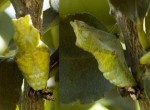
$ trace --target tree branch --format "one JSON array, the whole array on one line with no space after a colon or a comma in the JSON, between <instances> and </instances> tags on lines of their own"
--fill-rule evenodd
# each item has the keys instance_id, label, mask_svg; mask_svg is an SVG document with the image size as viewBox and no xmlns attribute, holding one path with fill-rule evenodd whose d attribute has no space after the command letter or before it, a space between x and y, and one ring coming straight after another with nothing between
<instances>
[{"instance_id":1,"label":"tree branch","mask_svg":"<svg viewBox=\"0 0 150 110\"><path fill-rule=\"evenodd\" d=\"M42 32L42 22L41 17L43 5L43 0L10 0L13 5L14 9L15 9L16 15L17 18L22 17L28 14L30 14L34 27L38 29L40 32L41 34Z\"/></svg>"},{"instance_id":2,"label":"tree branch","mask_svg":"<svg viewBox=\"0 0 150 110\"><path fill-rule=\"evenodd\" d=\"M126 51L128 56L126 56L130 59L125 59L130 61L128 61L129 63L130 68L131 66L132 73L135 79L138 83L139 84L141 80L141 77L138 76L140 75L136 73L139 73L139 68L140 70L143 69L144 71L144 68L141 64L140 66L139 60L143 54L143 50L141 45L138 39L138 36L136 28L134 24L130 19L125 16L120 16L122 17L117 18L118 25L119 25L122 31L124 38L126 46Z\"/></svg>"},{"instance_id":3,"label":"tree branch","mask_svg":"<svg viewBox=\"0 0 150 110\"><path fill-rule=\"evenodd\" d=\"M129 62L129 65L131 69L133 75L137 83L137 86L140 91L140 99L138 100L140 107L141 110L149 110L150 105L150 101L148 97L146 95L144 91L143 83L142 81L143 75L145 71L145 67L144 66L140 64L139 60L143 54L144 52L142 47L139 41L138 31L136 25L134 21L133 21L128 17L124 14L119 12L115 7L112 7L113 11L112 9L114 15L115 15L117 22L120 27L121 31L122 31L126 46L126 50L128 59L125 60L130 60L126 62Z\"/></svg>"}]
</instances>

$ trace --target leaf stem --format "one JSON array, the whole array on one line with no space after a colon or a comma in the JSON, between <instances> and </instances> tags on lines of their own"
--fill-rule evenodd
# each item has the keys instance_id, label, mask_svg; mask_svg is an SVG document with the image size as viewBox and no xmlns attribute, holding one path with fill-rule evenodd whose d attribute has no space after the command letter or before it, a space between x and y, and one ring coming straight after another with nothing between
<instances>
[{"instance_id":1,"label":"leaf stem","mask_svg":"<svg viewBox=\"0 0 150 110\"><path fill-rule=\"evenodd\" d=\"M143 49L145 50L149 48L150 46L148 39L145 32L144 33L143 26L143 21L141 20L137 20L136 24L137 32L139 40L139 41L141 44Z\"/></svg>"}]
</instances>

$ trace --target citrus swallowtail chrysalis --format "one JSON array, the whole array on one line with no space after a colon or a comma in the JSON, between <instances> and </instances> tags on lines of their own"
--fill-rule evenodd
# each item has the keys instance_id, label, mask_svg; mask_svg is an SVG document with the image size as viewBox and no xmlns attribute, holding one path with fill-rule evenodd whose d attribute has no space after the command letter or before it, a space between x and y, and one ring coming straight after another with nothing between
<instances>
[{"instance_id":1,"label":"citrus swallowtail chrysalis","mask_svg":"<svg viewBox=\"0 0 150 110\"><path fill-rule=\"evenodd\" d=\"M84 50L89 52L93 54L97 61L99 66L98 66L100 71L103 72L104 77L107 79L113 84L119 87L129 87L137 85L129 70L125 62L125 60L121 45L117 39L112 35L103 31L97 29L91 26L90 26L82 21L75 20L74 22L71 22L71 26L73 27L76 37L76 45Z\"/></svg>"},{"instance_id":2,"label":"citrus swallowtail chrysalis","mask_svg":"<svg viewBox=\"0 0 150 110\"><path fill-rule=\"evenodd\" d=\"M25 79L31 87L35 90L40 90L45 88L47 84L48 76L49 72L49 68L50 58L49 60L50 54L49 49L47 45L43 43L40 39L40 35L38 30L31 24L31 19L29 15L24 16L26 17L22 17L18 19L14 19L13 22L13 23L15 30L14 40L16 44L18 49L16 54L15 56L15 60L17 64Z\"/></svg>"}]
</instances>

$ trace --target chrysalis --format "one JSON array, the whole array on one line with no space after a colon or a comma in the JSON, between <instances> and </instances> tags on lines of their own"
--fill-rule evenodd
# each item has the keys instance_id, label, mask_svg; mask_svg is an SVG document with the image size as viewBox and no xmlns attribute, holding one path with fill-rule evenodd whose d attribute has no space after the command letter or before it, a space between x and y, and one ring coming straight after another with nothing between
<instances>
[{"instance_id":1,"label":"chrysalis","mask_svg":"<svg viewBox=\"0 0 150 110\"><path fill-rule=\"evenodd\" d=\"M15 31L14 40L18 48L17 52L15 56L15 60L17 64L25 79L31 87L35 90L40 90L45 88L47 83L49 71L49 66L50 58L49 60L50 54L49 49L47 45L43 43L40 39L40 35L38 30L35 28L33 26L30 21L31 21L31 19L29 15L25 16L18 19L13 20L13 24L15 28Z\"/></svg>"},{"instance_id":2,"label":"chrysalis","mask_svg":"<svg viewBox=\"0 0 150 110\"><path fill-rule=\"evenodd\" d=\"M71 22L71 26L73 27L76 37L76 45L81 48L93 54L97 61L99 66L98 66L100 71L103 72L104 77L110 81L113 84L119 87L128 87L135 86L136 84L134 79L131 75L130 71L128 69L127 65L126 65L124 56L121 45L117 39L112 35L103 31L97 29L93 27L88 25L85 23L81 21L76 20L73 22Z\"/></svg>"}]
</instances>

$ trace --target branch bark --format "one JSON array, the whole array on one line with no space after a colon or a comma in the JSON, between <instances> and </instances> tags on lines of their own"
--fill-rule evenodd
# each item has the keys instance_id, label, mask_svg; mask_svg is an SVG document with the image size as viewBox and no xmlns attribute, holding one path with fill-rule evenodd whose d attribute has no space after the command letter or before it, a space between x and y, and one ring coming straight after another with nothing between
<instances>
[{"instance_id":1,"label":"branch bark","mask_svg":"<svg viewBox=\"0 0 150 110\"><path fill-rule=\"evenodd\" d=\"M28 14L30 14L30 16L31 16L34 27L37 28L42 34L42 21L41 17L43 5L43 0L10 0L15 10L16 14L16 16L17 18L22 17Z\"/></svg>"},{"instance_id":2,"label":"branch bark","mask_svg":"<svg viewBox=\"0 0 150 110\"><path fill-rule=\"evenodd\" d=\"M117 22L120 27L121 30L123 34L124 40L126 45L126 49L127 55L128 55L126 60L128 60L129 65L131 69L133 75L137 83L137 87L139 88L140 92L140 99L138 100L140 107L141 110L149 110L150 106L150 101L148 97L146 95L144 91L143 83L142 82L142 78L145 71L145 67L142 65L140 65L139 60L143 54L144 52L138 38L138 34L136 25L135 24L130 18L122 14L120 17L120 13L121 12L117 13L117 10L115 10L115 15Z\"/></svg>"},{"instance_id":3,"label":"branch bark","mask_svg":"<svg viewBox=\"0 0 150 110\"><path fill-rule=\"evenodd\" d=\"M118 25L119 25L124 37L124 39L126 46L127 59L125 60L128 60L129 64L129 65L131 68L132 73L137 83L140 84L141 80L141 77L138 76L142 73L139 73L139 69L142 70L144 70L144 68L141 64L140 66L139 60L140 58L143 54L143 50L141 45L138 39L138 35L137 32L136 27L133 21L131 21L128 17L124 16L121 16L117 18Z\"/></svg>"}]
</instances>

